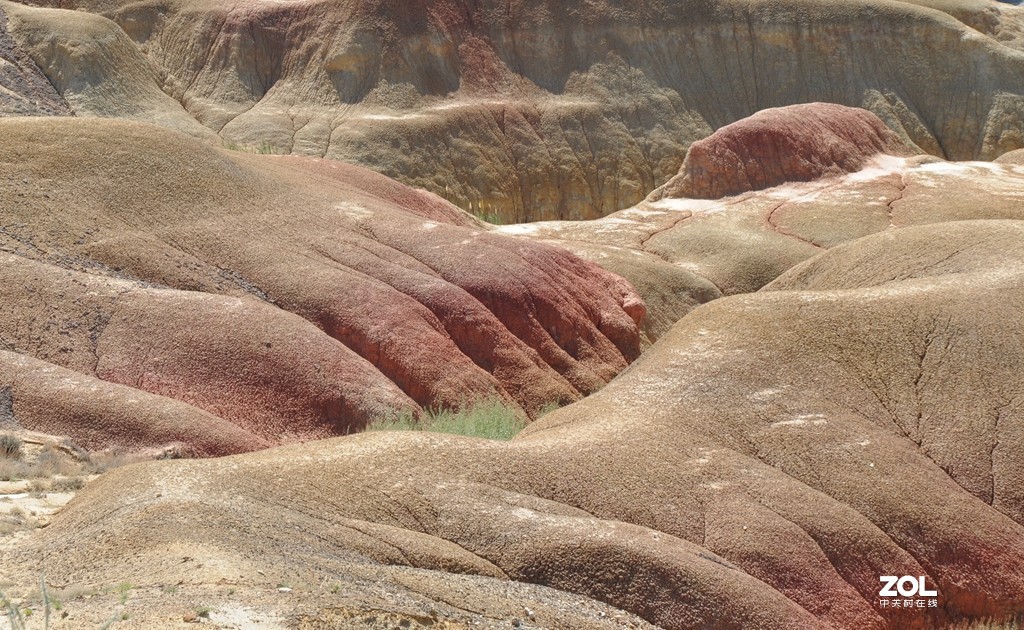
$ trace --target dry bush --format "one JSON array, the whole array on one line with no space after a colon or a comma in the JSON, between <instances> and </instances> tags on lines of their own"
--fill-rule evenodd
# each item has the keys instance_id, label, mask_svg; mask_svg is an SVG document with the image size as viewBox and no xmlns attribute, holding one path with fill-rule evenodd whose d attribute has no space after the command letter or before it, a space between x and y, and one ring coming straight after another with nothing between
<instances>
[{"instance_id":1,"label":"dry bush","mask_svg":"<svg viewBox=\"0 0 1024 630\"><path fill-rule=\"evenodd\" d=\"M35 463L35 476L39 477L70 476L80 474L82 470L82 464L72 457L62 451L50 446L46 446L37 457Z\"/></svg>"},{"instance_id":2,"label":"dry bush","mask_svg":"<svg viewBox=\"0 0 1024 630\"><path fill-rule=\"evenodd\" d=\"M8 434L0 435L0 459L16 460L21 459L23 442L16 436Z\"/></svg>"},{"instance_id":3,"label":"dry bush","mask_svg":"<svg viewBox=\"0 0 1024 630\"><path fill-rule=\"evenodd\" d=\"M81 489L85 486L85 480L81 477L64 477L56 479L50 484L50 491L55 492L74 492Z\"/></svg>"},{"instance_id":4,"label":"dry bush","mask_svg":"<svg viewBox=\"0 0 1024 630\"><path fill-rule=\"evenodd\" d=\"M33 480L31 488L32 492L44 492L49 489L56 491L67 491L79 489L85 484L80 478L105 472L122 466L152 458L139 455L131 455L119 450L112 450L90 454L72 445L64 445L60 447L45 445L33 458L22 451L22 456L17 459L5 458L0 457L0 481ZM51 484L45 480L54 480Z\"/></svg>"},{"instance_id":5,"label":"dry bush","mask_svg":"<svg viewBox=\"0 0 1024 630\"><path fill-rule=\"evenodd\" d=\"M31 529L32 525L27 518L24 511L19 508L15 508L6 514L0 514L0 537L9 535L24 530Z\"/></svg>"},{"instance_id":6,"label":"dry bush","mask_svg":"<svg viewBox=\"0 0 1024 630\"><path fill-rule=\"evenodd\" d=\"M15 481L28 478L30 474L30 466L24 462L19 460L4 459L0 459L0 481Z\"/></svg>"}]
</instances>

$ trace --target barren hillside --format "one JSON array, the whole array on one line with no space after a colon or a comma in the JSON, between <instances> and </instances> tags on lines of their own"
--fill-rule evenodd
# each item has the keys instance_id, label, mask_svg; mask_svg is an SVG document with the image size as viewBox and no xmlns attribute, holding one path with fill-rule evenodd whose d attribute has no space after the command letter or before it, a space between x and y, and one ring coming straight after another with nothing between
<instances>
[{"instance_id":1,"label":"barren hillside","mask_svg":"<svg viewBox=\"0 0 1024 630\"><path fill-rule=\"evenodd\" d=\"M371 434L209 461L156 463L108 473L75 498L55 522L23 548L8 551L4 566L37 567L62 584L127 581L140 590L130 615L144 621L188 605L181 597L157 595L159 584L178 583L209 600L220 584L236 585L264 611L287 605L273 594L275 584L293 585L289 597L313 615L327 615L332 607L391 610L418 619L438 616L463 622L527 619L522 611L494 601L494 578L542 585L604 602L666 628L897 628L934 625L959 616L996 616L1020 609L1024 591L1018 567L1024 560L1020 394L1020 256L1023 225L1015 221L968 221L909 228L862 239L817 257L758 294L720 299L687 315L628 371L597 394L542 419L510 443L412 433ZM942 595L942 608L905 611L877 608L878 574L926 575ZM558 613L520 594L537 627L584 627L597 619L558 620ZM342 584L338 599L325 595L329 583Z\"/></svg>"},{"instance_id":2,"label":"barren hillside","mask_svg":"<svg viewBox=\"0 0 1024 630\"><path fill-rule=\"evenodd\" d=\"M0 610L14 628L364 628L1015 629L1024 612L1024 8L983 0L594 0L138 0L0 1ZM887 599L883 575L919 580L936 594Z\"/></svg>"}]
</instances>

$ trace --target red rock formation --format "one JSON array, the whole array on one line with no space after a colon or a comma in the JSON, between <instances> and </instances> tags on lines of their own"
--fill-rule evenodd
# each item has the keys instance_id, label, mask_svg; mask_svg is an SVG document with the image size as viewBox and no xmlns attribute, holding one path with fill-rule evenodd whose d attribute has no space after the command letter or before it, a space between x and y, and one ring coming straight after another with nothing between
<instances>
[{"instance_id":1,"label":"red rock formation","mask_svg":"<svg viewBox=\"0 0 1024 630\"><path fill-rule=\"evenodd\" d=\"M914 151L875 115L866 110L825 103L811 103L764 110L720 129L710 136L691 145L679 174L651 195L650 199L681 198L716 199L744 192L763 189L791 181L807 181L860 170L868 159L880 153L908 155Z\"/></svg>"},{"instance_id":2,"label":"red rock formation","mask_svg":"<svg viewBox=\"0 0 1024 630\"><path fill-rule=\"evenodd\" d=\"M19 356L29 355L79 374L82 406L101 406L93 400L104 393L90 387L96 379L140 390L140 399L151 400L143 392L187 403L229 423L233 430L222 437L235 447L222 447L220 453L250 449L256 435L264 445L290 440L324 438L358 429L370 418L403 409L416 409L416 404L367 361L299 317L249 297L232 297L166 289L74 271L10 254L0 259L0 301L5 305L0 320L0 341ZM149 431L127 426L110 429L106 441L124 446L148 442ZM83 428L69 423L61 434L77 435ZM143 404L131 424L139 425L149 405ZM60 434L58 426L28 428ZM195 413L183 414L180 423L186 427ZM218 427L205 416L199 426ZM250 440L230 439L244 430Z\"/></svg>"}]
</instances>

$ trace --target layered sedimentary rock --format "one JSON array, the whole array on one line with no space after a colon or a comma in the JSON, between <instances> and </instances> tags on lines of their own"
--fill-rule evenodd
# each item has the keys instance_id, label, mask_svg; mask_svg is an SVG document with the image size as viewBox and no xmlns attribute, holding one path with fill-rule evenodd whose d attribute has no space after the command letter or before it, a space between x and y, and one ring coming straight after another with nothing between
<instances>
[{"instance_id":1,"label":"layered sedimentary rock","mask_svg":"<svg viewBox=\"0 0 1024 630\"><path fill-rule=\"evenodd\" d=\"M880 154L905 157L915 152L876 116L866 110L825 103L814 103L764 110L718 130L714 134L691 145L679 174L651 195L651 201L670 198L718 199L746 192L760 190L789 182L808 181L861 171L870 159Z\"/></svg>"},{"instance_id":2,"label":"layered sedimentary rock","mask_svg":"<svg viewBox=\"0 0 1024 630\"><path fill-rule=\"evenodd\" d=\"M14 36L79 114L152 119L195 134L218 134L225 142L273 151L351 160L448 198L465 209L504 221L591 218L632 206L677 173L690 143L762 109L819 100L870 109L907 142L947 159L989 159L1021 145L1023 79L1019 8L991 3L760 0L756 2L611 1L576 4L560 0L401 2L381 0L317 0L262 2L62 0L42 4L87 10L68 12L3 3Z\"/></svg>"},{"instance_id":3,"label":"layered sedimentary rock","mask_svg":"<svg viewBox=\"0 0 1024 630\"><path fill-rule=\"evenodd\" d=\"M218 460L149 464L111 473L86 490L34 543L5 556L3 567L47 567L49 577L69 581L131 580L137 586L186 578L194 588L218 584L339 580L346 585L333 602L369 601L375 589L402 591L395 607L462 621L495 579L544 585L613 605L661 627L856 628L938 627L956 617L999 617L1024 608L1024 512L1022 500L1024 421L1019 404L1024 346L1017 323L1024 301L1024 268L1015 252L1024 251L1024 224L1017 221L965 221L906 228L856 241L811 260L763 292L717 300L690 313L624 374L592 397L544 417L509 444L416 433L369 434ZM907 610L879 606L879 575L922 575L938 592L939 607ZM312 585L291 600L327 602L333 598ZM92 531L116 531L129 547L106 545ZM545 611L529 619L541 628L559 624ZM165 562L162 549L173 549L187 561ZM420 594L419 606L408 603L409 588ZM495 613L494 623L522 613Z\"/></svg>"},{"instance_id":4,"label":"layered sedimentary rock","mask_svg":"<svg viewBox=\"0 0 1024 630\"><path fill-rule=\"evenodd\" d=\"M756 291L799 263L828 249L877 232L930 223L979 219L1024 219L1019 195L1024 188L1024 170L1010 162L1012 154L1001 165L983 162L950 163L925 156L906 158L881 155L869 161L864 169L851 174L812 182L795 182L719 200L669 199L645 203L598 220L583 222L543 222L493 228L497 232L560 245L626 278L638 289L649 309L643 330L648 340L656 340L693 307L722 296Z\"/></svg>"},{"instance_id":5,"label":"layered sedimentary rock","mask_svg":"<svg viewBox=\"0 0 1024 630\"><path fill-rule=\"evenodd\" d=\"M599 389L639 354L639 331L646 307L627 282L558 248L487 233L474 218L432 194L411 189L362 168L307 158L261 156L217 150L200 141L153 126L107 120L66 119L0 120L0 277L0 341L9 352L30 356L84 375L180 401L230 422L250 435L237 446L341 435L361 428L372 419L428 407L458 407L494 397L531 416L546 405L570 402Z\"/></svg>"}]
</instances>

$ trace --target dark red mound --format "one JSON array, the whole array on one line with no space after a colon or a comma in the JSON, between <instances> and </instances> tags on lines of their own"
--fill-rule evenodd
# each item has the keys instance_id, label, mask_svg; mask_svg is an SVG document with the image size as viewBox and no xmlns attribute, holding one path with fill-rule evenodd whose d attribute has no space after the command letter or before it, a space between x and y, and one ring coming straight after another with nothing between
<instances>
[{"instance_id":1,"label":"dark red mound","mask_svg":"<svg viewBox=\"0 0 1024 630\"><path fill-rule=\"evenodd\" d=\"M747 118L721 128L709 137L692 144L679 174L651 195L651 199L682 198L716 199L744 192L762 189L793 181L807 181L861 170L868 159L878 154L910 155L914 151L876 116L867 110L826 103L812 103L763 110Z\"/></svg>"}]
</instances>

